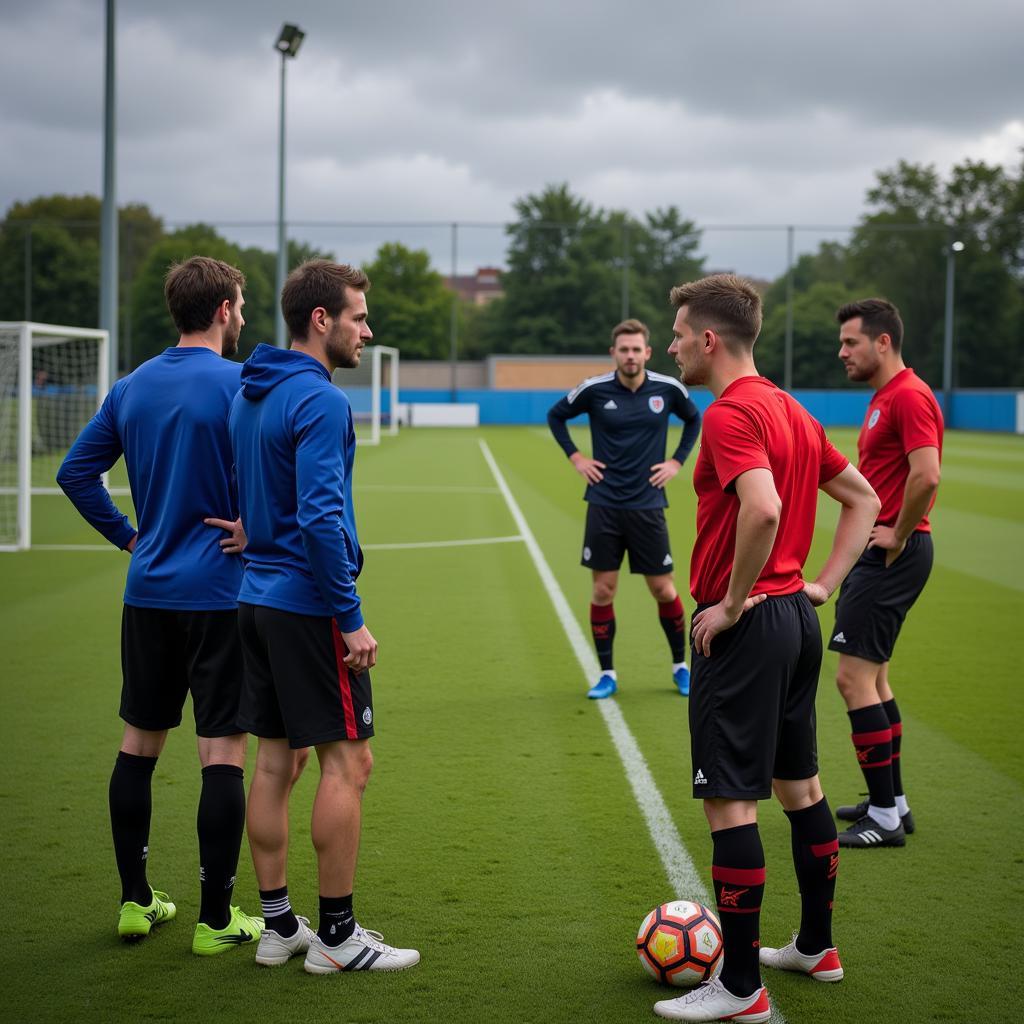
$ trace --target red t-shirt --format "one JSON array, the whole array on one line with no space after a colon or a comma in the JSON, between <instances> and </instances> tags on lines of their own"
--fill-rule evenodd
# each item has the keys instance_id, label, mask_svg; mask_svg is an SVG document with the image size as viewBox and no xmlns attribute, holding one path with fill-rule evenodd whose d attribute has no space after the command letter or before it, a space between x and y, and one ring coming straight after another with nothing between
<instances>
[{"instance_id":1,"label":"red t-shirt","mask_svg":"<svg viewBox=\"0 0 1024 1024\"><path fill-rule=\"evenodd\" d=\"M888 526L894 525L899 515L910 466L907 455L913 450L923 447L937 447L941 461L943 430L943 416L931 389L907 367L876 392L869 405L858 440L859 469L877 493L882 507L876 522ZM914 530L931 532L927 513Z\"/></svg>"},{"instance_id":2,"label":"red t-shirt","mask_svg":"<svg viewBox=\"0 0 1024 1024\"><path fill-rule=\"evenodd\" d=\"M694 487L698 498L696 539L691 561L691 594L698 603L717 603L726 596L734 559L739 502L734 486L737 476L756 468L770 469L782 504L781 520L773 549L750 594L786 595L803 589L802 571L813 536L819 486L842 472L850 462L827 440L823 428L796 400L763 377L750 376L734 381L705 412L701 445L694 473Z\"/></svg>"}]
</instances>

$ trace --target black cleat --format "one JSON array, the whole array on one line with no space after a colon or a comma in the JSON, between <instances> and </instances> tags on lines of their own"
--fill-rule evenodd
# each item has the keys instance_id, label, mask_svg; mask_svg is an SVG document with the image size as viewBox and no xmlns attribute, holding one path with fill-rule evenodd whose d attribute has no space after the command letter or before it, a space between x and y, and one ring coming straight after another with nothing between
<instances>
[{"instance_id":1,"label":"black cleat","mask_svg":"<svg viewBox=\"0 0 1024 1024\"><path fill-rule=\"evenodd\" d=\"M836 818L844 821L855 822L867 815L870 801L866 799L855 805L845 805L837 807L835 811ZM913 834L915 830L915 823L911 812L909 808L907 813L900 818L904 832L908 835Z\"/></svg>"},{"instance_id":2,"label":"black cleat","mask_svg":"<svg viewBox=\"0 0 1024 1024\"><path fill-rule=\"evenodd\" d=\"M846 830L838 834L838 843L841 848L865 848L886 846L897 847L905 847L906 833L901 823L895 830L885 829L869 816L865 815Z\"/></svg>"}]
</instances>

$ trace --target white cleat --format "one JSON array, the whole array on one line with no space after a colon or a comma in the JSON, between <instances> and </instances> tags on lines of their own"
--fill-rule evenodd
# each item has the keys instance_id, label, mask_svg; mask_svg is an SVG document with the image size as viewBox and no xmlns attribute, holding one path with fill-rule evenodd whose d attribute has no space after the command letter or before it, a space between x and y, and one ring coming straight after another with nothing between
<instances>
[{"instance_id":1,"label":"white cleat","mask_svg":"<svg viewBox=\"0 0 1024 1024\"><path fill-rule=\"evenodd\" d=\"M796 946L796 934L792 942L781 948L761 947L759 953L760 965L777 969L804 973L821 982L837 982L843 979L844 971L835 947L828 948L817 954L809 955L801 953Z\"/></svg>"},{"instance_id":2,"label":"white cleat","mask_svg":"<svg viewBox=\"0 0 1024 1024\"><path fill-rule=\"evenodd\" d=\"M725 988L718 977L704 983L685 995L671 1000L658 1001L654 1006L654 1012L663 1018L699 1022L726 1020L742 1021L746 1024L761 1024L769 1019L771 1010L766 989L762 986L749 996L742 998L735 996Z\"/></svg>"},{"instance_id":3,"label":"white cleat","mask_svg":"<svg viewBox=\"0 0 1024 1024\"><path fill-rule=\"evenodd\" d=\"M316 933L309 925L309 918L297 915L298 929L292 936L285 938L273 929L263 929L254 959L257 964L265 966L279 966L288 962L291 958L307 951Z\"/></svg>"},{"instance_id":4,"label":"white cleat","mask_svg":"<svg viewBox=\"0 0 1024 1024\"><path fill-rule=\"evenodd\" d=\"M354 932L346 941L335 947L326 945L316 934L312 936L304 963L304 970L313 974L327 974L345 971L377 970L394 971L410 968L419 962L421 956L417 950L396 948L384 943L380 933L364 929L357 923Z\"/></svg>"}]
</instances>

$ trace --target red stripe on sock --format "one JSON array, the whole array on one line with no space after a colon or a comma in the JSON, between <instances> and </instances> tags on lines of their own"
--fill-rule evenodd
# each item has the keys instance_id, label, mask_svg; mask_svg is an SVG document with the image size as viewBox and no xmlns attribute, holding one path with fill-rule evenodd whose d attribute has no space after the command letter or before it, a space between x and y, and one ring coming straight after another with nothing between
<instances>
[{"instance_id":1,"label":"red stripe on sock","mask_svg":"<svg viewBox=\"0 0 1024 1024\"><path fill-rule=\"evenodd\" d=\"M894 738L902 735L902 722L891 723L892 734Z\"/></svg>"},{"instance_id":2,"label":"red stripe on sock","mask_svg":"<svg viewBox=\"0 0 1024 1024\"><path fill-rule=\"evenodd\" d=\"M837 839L830 842L821 844L811 844L810 848L812 853L816 857L825 857L838 852L839 847Z\"/></svg>"},{"instance_id":3,"label":"red stripe on sock","mask_svg":"<svg viewBox=\"0 0 1024 1024\"><path fill-rule=\"evenodd\" d=\"M861 733L851 733L853 743L858 746L884 743L891 742L892 736L892 729L888 728L880 731Z\"/></svg>"},{"instance_id":4,"label":"red stripe on sock","mask_svg":"<svg viewBox=\"0 0 1024 1024\"><path fill-rule=\"evenodd\" d=\"M613 620L615 617L613 604L602 606L591 604L590 609L590 618L591 622L607 622Z\"/></svg>"},{"instance_id":5,"label":"red stripe on sock","mask_svg":"<svg viewBox=\"0 0 1024 1024\"><path fill-rule=\"evenodd\" d=\"M749 869L731 868L712 865L712 879L736 885L765 885L766 871L764 867Z\"/></svg>"},{"instance_id":6,"label":"red stripe on sock","mask_svg":"<svg viewBox=\"0 0 1024 1024\"><path fill-rule=\"evenodd\" d=\"M332 629L335 651L339 688L342 704L346 735L348 739L353 740L358 739L358 731L356 723L349 674L349 669L344 660L348 653L347 647L335 620L332 617Z\"/></svg>"},{"instance_id":7,"label":"red stripe on sock","mask_svg":"<svg viewBox=\"0 0 1024 1024\"><path fill-rule=\"evenodd\" d=\"M664 618L675 618L684 614L683 606L680 598L678 595L673 601L664 603L658 603L658 609L659 617Z\"/></svg>"},{"instance_id":8,"label":"red stripe on sock","mask_svg":"<svg viewBox=\"0 0 1024 1024\"><path fill-rule=\"evenodd\" d=\"M864 762L859 765L863 769L869 769L890 766L892 762L892 758L891 757L884 760L869 762Z\"/></svg>"},{"instance_id":9,"label":"red stripe on sock","mask_svg":"<svg viewBox=\"0 0 1024 1024\"><path fill-rule=\"evenodd\" d=\"M756 913L760 912L761 908L760 906L751 908L741 908L729 906L724 906L718 903L717 908L720 913L747 914Z\"/></svg>"}]
</instances>

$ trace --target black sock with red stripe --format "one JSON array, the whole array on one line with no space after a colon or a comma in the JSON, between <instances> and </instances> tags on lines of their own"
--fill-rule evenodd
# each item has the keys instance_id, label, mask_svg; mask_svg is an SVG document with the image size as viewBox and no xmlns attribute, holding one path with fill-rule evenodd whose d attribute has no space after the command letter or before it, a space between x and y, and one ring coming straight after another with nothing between
<instances>
[{"instance_id":1,"label":"black sock with red stripe","mask_svg":"<svg viewBox=\"0 0 1024 1024\"><path fill-rule=\"evenodd\" d=\"M235 765L219 763L202 768L202 784L197 816L197 830L199 843L201 899L199 921L216 930L226 927L230 918L230 902L233 891L245 818L245 798L243 769Z\"/></svg>"},{"instance_id":2,"label":"black sock with red stripe","mask_svg":"<svg viewBox=\"0 0 1024 1024\"><path fill-rule=\"evenodd\" d=\"M118 754L109 784L108 798L115 856L122 887L121 903L131 901L147 907L151 901L151 889L147 880L146 868L152 804L151 785L157 758L134 755L122 751Z\"/></svg>"},{"instance_id":3,"label":"black sock with red stripe","mask_svg":"<svg viewBox=\"0 0 1024 1024\"><path fill-rule=\"evenodd\" d=\"M355 927L355 921L353 909L353 893L343 897L319 897L319 919L318 936L325 945L335 947L341 944L353 934Z\"/></svg>"},{"instance_id":4,"label":"black sock with red stripe","mask_svg":"<svg viewBox=\"0 0 1024 1024\"><path fill-rule=\"evenodd\" d=\"M681 600L678 595L673 601L658 604L659 620L667 638L671 651L673 663L677 663L686 661L687 645L686 623L685 614Z\"/></svg>"},{"instance_id":5,"label":"black sock with red stripe","mask_svg":"<svg viewBox=\"0 0 1024 1024\"><path fill-rule=\"evenodd\" d=\"M904 795L901 773L901 759L902 721L895 698L881 703L889 721L892 733L892 771L894 794L898 796Z\"/></svg>"},{"instance_id":6,"label":"black sock with red stripe","mask_svg":"<svg viewBox=\"0 0 1024 1024\"><path fill-rule=\"evenodd\" d=\"M612 604L602 606L591 604L590 609L590 617L593 640L601 669L605 671L613 671L613 645L616 628L614 609Z\"/></svg>"},{"instance_id":7,"label":"black sock with red stripe","mask_svg":"<svg viewBox=\"0 0 1024 1024\"><path fill-rule=\"evenodd\" d=\"M839 860L837 830L826 798L817 803L798 811L785 811L790 822L794 866L801 896L801 922L796 944L798 951L808 955L816 954L833 946L831 927L834 897Z\"/></svg>"},{"instance_id":8,"label":"black sock with red stripe","mask_svg":"<svg viewBox=\"0 0 1024 1024\"><path fill-rule=\"evenodd\" d=\"M880 808L895 808L895 802L892 765L892 731L882 703L873 705L848 712L852 730L852 738L858 761L867 785L870 804Z\"/></svg>"},{"instance_id":9,"label":"black sock with red stripe","mask_svg":"<svg viewBox=\"0 0 1024 1024\"><path fill-rule=\"evenodd\" d=\"M761 985L759 965L759 918L765 882L765 864L764 853L757 824L750 824L711 832L714 846L712 872L718 912L721 923L724 943L724 956L721 978L723 984L734 996L745 997L754 993Z\"/></svg>"}]
</instances>

